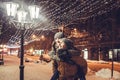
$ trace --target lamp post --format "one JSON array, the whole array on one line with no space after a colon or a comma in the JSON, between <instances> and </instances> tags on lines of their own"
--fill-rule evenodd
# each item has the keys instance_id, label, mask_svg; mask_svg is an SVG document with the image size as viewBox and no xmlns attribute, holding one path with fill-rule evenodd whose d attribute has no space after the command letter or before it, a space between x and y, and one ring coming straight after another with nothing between
<instances>
[{"instance_id":1,"label":"lamp post","mask_svg":"<svg viewBox=\"0 0 120 80\"><path fill-rule=\"evenodd\" d=\"M20 67L19 65L20 71L20 80L24 80L24 32L26 28L25 24L29 23L30 24L35 24L35 21L32 21L38 18L39 16L39 10L40 10L38 6L34 5L33 6L29 6L27 9L27 11L26 11L24 6L23 5L23 4L20 5L16 3L10 2L5 2L6 9L8 17L9 15L11 19L12 18L11 20L10 18L11 21L16 23L16 21L19 25L20 23L21 33L20 48L21 48L20 59ZM27 20L28 16L30 16L29 20L28 18ZM27 19L26 17L27 15Z\"/></svg>"}]
</instances>

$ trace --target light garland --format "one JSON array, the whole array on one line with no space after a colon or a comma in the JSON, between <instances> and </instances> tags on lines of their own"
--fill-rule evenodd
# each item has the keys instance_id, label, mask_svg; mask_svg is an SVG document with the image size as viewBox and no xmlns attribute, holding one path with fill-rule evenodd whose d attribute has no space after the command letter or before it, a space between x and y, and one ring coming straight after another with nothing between
<instances>
[{"instance_id":1,"label":"light garland","mask_svg":"<svg viewBox=\"0 0 120 80\"><path fill-rule=\"evenodd\" d=\"M120 1L116 0L82 0L84 1L78 0L67 0L59 1L59 3L54 0L42 0L37 2L37 0L36 1L42 8L40 12L42 14L47 18L46 22L41 22L41 21L37 24L32 26L39 26L35 29L43 30L46 29L51 30L58 27L59 26L63 24L66 25L70 24L72 21L84 19L84 20L88 20L87 19L95 17L109 12L115 8L119 8L120 6ZM14 42L18 41L18 40L20 37L20 32L17 30L15 34L16 35L13 35L9 41L13 41ZM30 35L35 33L35 31L27 30L26 30L24 35L25 37L25 39L31 39L27 36L31 36ZM39 31L41 32L39 32L35 34L39 35L43 32ZM29 1L27 2L30 3L33 1L31 0ZM14 36L15 38L15 39L13 38Z\"/></svg>"}]
</instances>

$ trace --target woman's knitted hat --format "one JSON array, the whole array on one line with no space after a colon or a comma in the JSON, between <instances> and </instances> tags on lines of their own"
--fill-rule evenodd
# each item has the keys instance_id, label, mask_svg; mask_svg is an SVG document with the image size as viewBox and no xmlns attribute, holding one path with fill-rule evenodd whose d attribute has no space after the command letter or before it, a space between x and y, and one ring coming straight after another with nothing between
<instances>
[{"instance_id":1,"label":"woman's knitted hat","mask_svg":"<svg viewBox=\"0 0 120 80\"><path fill-rule=\"evenodd\" d=\"M61 41L65 43L68 49L69 47L69 49L72 48L74 46L73 41L67 38L62 38Z\"/></svg>"}]
</instances>

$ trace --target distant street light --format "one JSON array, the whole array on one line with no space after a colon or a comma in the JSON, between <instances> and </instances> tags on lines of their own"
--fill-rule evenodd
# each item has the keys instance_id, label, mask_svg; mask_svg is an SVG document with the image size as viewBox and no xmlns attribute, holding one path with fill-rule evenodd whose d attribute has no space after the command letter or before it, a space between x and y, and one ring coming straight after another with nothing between
<instances>
[{"instance_id":1,"label":"distant street light","mask_svg":"<svg viewBox=\"0 0 120 80\"><path fill-rule=\"evenodd\" d=\"M21 5L13 2L4 2L6 7L7 15L9 16L11 21L15 23L20 24L21 34L21 50L20 63L20 67L19 65L20 69L20 80L24 80L24 33L25 29L29 29L25 27L28 27L24 25L27 24L35 24L33 20L34 20L38 19L39 13L40 8L39 7L35 5L27 7L25 7L22 3Z\"/></svg>"},{"instance_id":2,"label":"distant street light","mask_svg":"<svg viewBox=\"0 0 120 80\"><path fill-rule=\"evenodd\" d=\"M45 40L45 36L43 34L41 37L42 40Z\"/></svg>"}]
</instances>

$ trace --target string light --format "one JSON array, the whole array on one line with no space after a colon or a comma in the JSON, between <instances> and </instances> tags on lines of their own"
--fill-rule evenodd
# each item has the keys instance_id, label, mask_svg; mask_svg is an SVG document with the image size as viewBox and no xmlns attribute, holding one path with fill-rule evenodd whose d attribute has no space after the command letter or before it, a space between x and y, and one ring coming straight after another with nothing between
<instances>
[{"instance_id":1,"label":"string light","mask_svg":"<svg viewBox=\"0 0 120 80\"><path fill-rule=\"evenodd\" d=\"M34 25L30 25L28 26L27 24L28 27L37 26L39 27L35 28L41 30L37 33L34 31L30 30L26 30L25 34L24 35L26 40L29 39L30 39L29 36L35 33L38 35L39 35L43 32L40 31L47 29L50 30L55 29L59 26L63 24L66 25L67 25L76 20L82 20L80 19L86 20L90 18L98 16L109 12L115 8L119 8L120 6L120 1L114 0L81 0L83 1L79 0L69 0L69 1L67 0L59 1L59 3L54 0L55 1L47 0L48 1L43 0L41 1L36 2L42 7L40 13L46 18L45 22L38 22L38 24ZM15 42L16 40L18 41L20 37L19 38L20 34L18 30L17 30L15 35L13 35L9 41L11 41ZM16 39L12 38L15 37L16 37ZM30 2L29 0L28 2Z\"/></svg>"}]
</instances>

